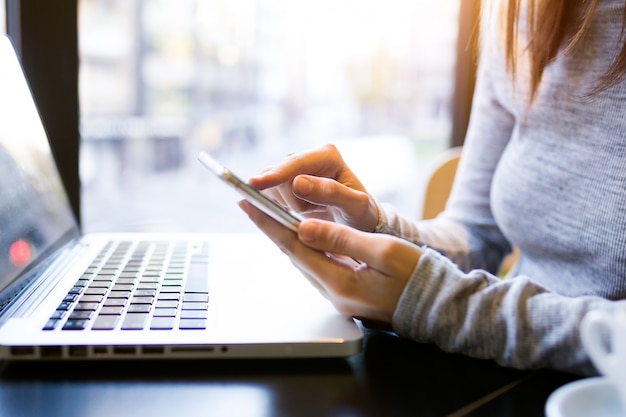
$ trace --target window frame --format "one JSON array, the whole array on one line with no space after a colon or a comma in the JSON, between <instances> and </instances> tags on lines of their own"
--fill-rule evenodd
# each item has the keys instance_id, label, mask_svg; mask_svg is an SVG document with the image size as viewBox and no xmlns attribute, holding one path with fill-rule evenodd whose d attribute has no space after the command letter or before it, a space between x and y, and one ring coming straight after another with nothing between
<instances>
[{"instance_id":1,"label":"window frame","mask_svg":"<svg viewBox=\"0 0 626 417\"><path fill-rule=\"evenodd\" d=\"M19 56L52 147L52 151L60 171L62 179L68 192L71 205L77 220L80 225L79 134L78 58L77 0L6 0L7 33L12 39Z\"/></svg>"}]
</instances>

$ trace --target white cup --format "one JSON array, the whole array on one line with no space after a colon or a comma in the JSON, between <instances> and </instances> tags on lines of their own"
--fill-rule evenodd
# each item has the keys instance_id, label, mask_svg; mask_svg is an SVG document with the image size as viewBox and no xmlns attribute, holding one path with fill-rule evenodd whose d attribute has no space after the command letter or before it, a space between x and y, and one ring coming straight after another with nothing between
<instances>
[{"instance_id":1,"label":"white cup","mask_svg":"<svg viewBox=\"0 0 626 417\"><path fill-rule=\"evenodd\" d=\"M619 311L609 312L595 310L586 314L581 324L581 336L583 345L597 369L613 383L619 394L622 406L626 409L626 311Z\"/></svg>"}]
</instances>

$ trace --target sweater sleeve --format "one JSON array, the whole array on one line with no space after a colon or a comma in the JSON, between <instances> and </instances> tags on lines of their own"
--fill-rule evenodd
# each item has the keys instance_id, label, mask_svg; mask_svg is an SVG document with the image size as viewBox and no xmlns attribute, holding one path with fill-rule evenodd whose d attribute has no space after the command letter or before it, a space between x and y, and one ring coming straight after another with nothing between
<instances>
[{"instance_id":1,"label":"sweater sleeve","mask_svg":"<svg viewBox=\"0 0 626 417\"><path fill-rule=\"evenodd\" d=\"M610 301L596 296L566 297L550 292L523 276L502 280L482 270L474 270L468 273L461 272L451 261L432 249L425 249L402 295L393 318L393 328L400 335L424 343L435 343L444 350L484 359L492 359L501 365L524 369L550 368L586 375L598 374L582 346L579 333L580 321L589 310L626 308L623 301Z\"/></svg>"}]
</instances>

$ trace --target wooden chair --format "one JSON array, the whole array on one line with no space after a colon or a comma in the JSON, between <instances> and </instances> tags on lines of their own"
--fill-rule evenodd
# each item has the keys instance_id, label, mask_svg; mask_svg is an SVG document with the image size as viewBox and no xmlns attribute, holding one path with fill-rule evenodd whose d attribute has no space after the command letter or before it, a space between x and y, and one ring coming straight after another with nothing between
<instances>
[{"instance_id":1,"label":"wooden chair","mask_svg":"<svg viewBox=\"0 0 626 417\"><path fill-rule=\"evenodd\" d=\"M422 219L431 219L435 217L444 210L447 201L452 187L458 164L461 155L462 147L454 147L445 151L437 160L427 180L424 192L422 208Z\"/></svg>"}]
</instances>

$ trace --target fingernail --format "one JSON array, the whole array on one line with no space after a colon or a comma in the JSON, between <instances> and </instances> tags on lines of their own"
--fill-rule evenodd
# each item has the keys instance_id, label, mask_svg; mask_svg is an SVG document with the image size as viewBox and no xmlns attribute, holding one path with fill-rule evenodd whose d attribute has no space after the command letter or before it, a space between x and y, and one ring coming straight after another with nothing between
<instances>
[{"instance_id":1,"label":"fingernail","mask_svg":"<svg viewBox=\"0 0 626 417\"><path fill-rule=\"evenodd\" d=\"M317 240L321 232L321 229L316 221L303 221L298 228L298 234L301 240L305 242L313 242Z\"/></svg>"},{"instance_id":2,"label":"fingernail","mask_svg":"<svg viewBox=\"0 0 626 417\"><path fill-rule=\"evenodd\" d=\"M243 200L242 200L237 203L240 208L246 213L248 213L248 205L247 201Z\"/></svg>"},{"instance_id":3,"label":"fingernail","mask_svg":"<svg viewBox=\"0 0 626 417\"><path fill-rule=\"evenodd\" d=\"M310 194L313 188L313 183L309 180L307 178L301 177L297 177L296 180L293 185L294 191L297 194L302 196L306 196Z\"/></svg>"}]
</instances>

